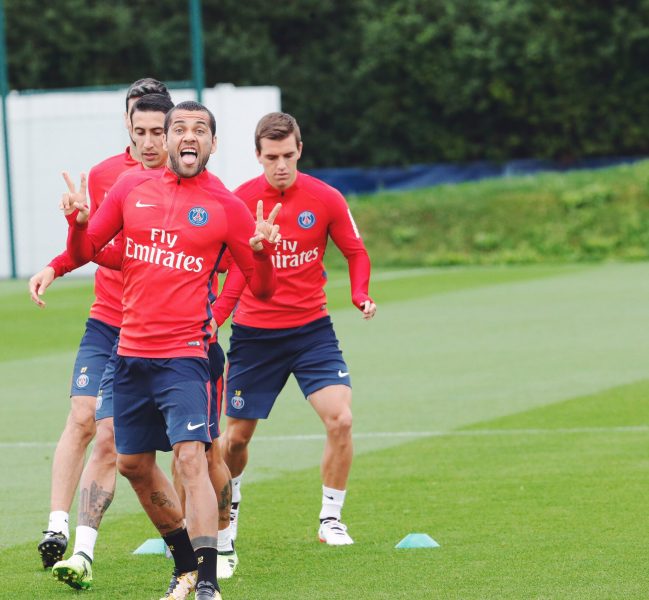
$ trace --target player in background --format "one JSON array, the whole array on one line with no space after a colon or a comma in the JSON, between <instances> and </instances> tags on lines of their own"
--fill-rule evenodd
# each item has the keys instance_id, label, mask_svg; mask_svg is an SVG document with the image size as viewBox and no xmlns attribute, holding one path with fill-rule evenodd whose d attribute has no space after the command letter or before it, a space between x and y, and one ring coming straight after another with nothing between
<instances>
[{"instance_id":1,"label":"player in background","mask_svg":"<svg viewBox=\"0 0 649 600\"><path fill-rule=\"evenodd\" d=\"M253 210L260 199L266 207L280 201L283 208L277 220L282 230L282 240L274 246L273 261L277 276L277 290L269 302L261 302L245 289L234 315L230 344L226 390L227 412L226 430L220 440L224 457L233 477L232 536L236 537L241 481L248 458L248 446L259 419L266 419L291 372L324 424L327 436L321 466L323 486L319 533L320 540L330 545L353 544L341 517L353 452L352 443L351 380L326 309L324 255L329 236L348 260L353 305L361 311L363 319L372 319L377 307L369 296L370 260L344 197L336 190L319 180L297 171L297 166L302 150L300 130L294 118L286 113L271 113L260 119L255 132L256 155L265 173L235 189L235 193Z\"/></svg>"},{"instance_id":2,"label":"player in background","mask_svg":"<svg viewBox=\"0 0 649 600\"><path fill-rule=\"evenodd\" d=\"M121 230L123 234L124 309L113 388L115 439L120 473L128 478L142 505L172 552L180 583L196 573L196 600L221 599L216 576L218 502L209 480L204 449L212 441L209 432L209 368L206 356L211 330L212 276L228 248L253 294L262 299L271 297L276 283L269 250L279 239L278 226L273 224L279 205L264 219L262 202L258 208L256 225L246 207L204 168L210 156L216 149L215 119L206 107L194 102L183 102L168 113L164 126L169 159L163 172L150 171L126 175L111 190L99 211L86 227L73 208L85 210L83 199L72 191L62 202L70 224L68 249L74 261L88 262ZM173 450L186 498L185 515L171 483L156 464L156 450Z\"/></svg>"},{"instance_id":3,"label":"player in background","mask_svg":"<svg viewBox=\"0 0 649 600\"><path fill-rule=\"evenodd\" d=\"M119 333L122 315L122 277L120 272L99 267L95 275L95 297L75 361L70 395L71 409L53 456L49 521L38 549L44 569L51 567L63 557L69 540L69 511L82 471L86 449L96 432L95 411L101 379ZM139 165L141 158L132 137L128 115L132 106L139 98L152 93L162 94L170 98L166 86L155 79L147 78L135 81L127 90L125 120L131 141L125 151L102 162L91 169L88 186L92 213L96 211L110 188L121 173ZM52 260L49 265L32 277L29 284L32 297L40 307L46 305L41 297L54 278L72 270L76 266L65 251ZM111 474L105 473L96 477L97 486L81 490L81 495L94 503L92 511L105 510L113 497L114 483L110 485ZM100 452L104 442L113 434L101 427L97 433L96 460L103 462Z\"/></svg>"}]
</instances>

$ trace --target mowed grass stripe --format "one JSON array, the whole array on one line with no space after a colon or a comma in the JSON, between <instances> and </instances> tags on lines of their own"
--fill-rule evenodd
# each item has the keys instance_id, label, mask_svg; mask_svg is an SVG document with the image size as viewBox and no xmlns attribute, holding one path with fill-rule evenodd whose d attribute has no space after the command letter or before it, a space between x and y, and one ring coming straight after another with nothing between
<instances>
[{"instance_id":1,"label":"mowed grass stripe","mask_svg":"<svg viewBox=\"0 0 649 600\"><path fill-rule=\"evenodd\" d=\"M79 343L93 298L93 281L89 279L64 278L53 283L44 296L48 306L44 309L38 309L29 298L26 281L0 281L0 295L3 299L0 315L2 339L12 341L0 347L0 362L43 355L60 350L75 350ZM542 267L510 268L458 269L452 270L433 269L389 271L376 271L371 293L380 304L467 288L501 284L573 273L589 267L566 266ZM329 274L331 283L327 286L329 306L332 310L350 307L349 280L345 271L334 271ZM222 332L227 335L227 328Z\"/></svg>"},{"instance_id":2,"label":"mowed grass stripe","mask_svg":"<svg viewBox=\"0 0 649 600\"><path fill-rule=\"evenodd\" d=\"M544 436L471 436L431 437L356 458L344 514L357 544L347 548L327 548L316 541L320 483L318 468L284 474L281 478L244 485L238 548L242 562L236 578L222 583L225 599L346 599L512 599L529 598L567 600L646 597L649 592L645 481L647 436L613 432L604 445L598 432L564 437L550 431ZM171 562L161 557L136 557L130 554L144 539L156 535L142 514L116 518L108 512L96 549L94 598L157 598L164 589ZM21 597L27 580L33 598L68 598L71 592L39 571L33 544L23 544L0 553L4 597ZM599 396L590 396L532 411L546 422L567 423L565 403L585 415L602 407ZM442 546L436 549L396 550L393 545L410 532L426 532ZM526 413L509 418L509 427L521 429L529 418ZM611 424L616 423L615 404L608 403ZM491 422L479 426L492 429Z\"/></svg>"}]
</instances>

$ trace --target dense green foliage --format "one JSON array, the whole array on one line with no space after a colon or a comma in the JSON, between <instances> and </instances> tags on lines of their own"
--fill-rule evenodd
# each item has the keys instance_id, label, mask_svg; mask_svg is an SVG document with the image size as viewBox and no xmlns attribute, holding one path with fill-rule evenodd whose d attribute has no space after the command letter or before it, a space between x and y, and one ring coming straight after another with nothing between
<instances>
[{"instance_id":1,"label":"dense green foliage","mask_svg":"<svg viewBox=\"0 0 649 600\"><path fill-rule=\"evenodd\" d=\"M300 0L280 4L256 0L203 0L206 82L210 86L223 81L241 85L278 85L282 89L283 107L301 121L307 149L303 162L310 166L378 165L525 157L571 159L586 156L648 153L649 114L645 109L649 95L649 79L644 75L649 53L649 0L626 3L602 3L520 0ZM166 0L151 3L114 0L110 3L84 0L6 0L10 84L14 89L55 88L126 83L147 74L168 81L191 79L188 3Z\"/></svg>"},{"instance_id":2,"label":"dense green foliage","mask_svg":"<svg viewBox=\"0 0 649 600\"><path fill-rule=\"evenodd\" d=\"M649 258L649 162L643 161L633 165L600 170L487 180L482 182L422 189L411 192L386 192L367 197L350 197L350 204L374 264L383 266L412 265L424 266L470 264L517 264L547 262L617 260L645 260ZM336 252L328 251L328 264L341 265L342 257Z\"/></svg>"}]
</instances>

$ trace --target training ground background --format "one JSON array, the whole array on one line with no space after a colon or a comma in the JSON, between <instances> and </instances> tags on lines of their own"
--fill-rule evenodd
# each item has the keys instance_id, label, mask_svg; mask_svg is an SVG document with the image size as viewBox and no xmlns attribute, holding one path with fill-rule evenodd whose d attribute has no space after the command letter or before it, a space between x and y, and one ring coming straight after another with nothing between
<instances>
[{"instance_id":1,"label":"training ground background","mask_svg":"<svg viewBox=\"0 0 649 600\"><path fill-rule=\"evenodd\" d=\"M291 380L267 423L262 423L253 442L244 485L239 546L241 565L234 579L223 584L224 598L372 598L645 598L649 593L646 504L649 433L647 310L649 263L376 271L372 292L380 308L374 321L366 323L349 304L346 273L332 273L328 289L335 326L352 375L354 390L354 430L356 453L344 516L357 543L350 548L326 548L316 541L320 494L318 465L323 443L322 426ZM49 512L49 476L52 454L67 415L70 372L93 290L89 280L57 281L47 294L48 307L39 311L29 300L25 281L0 283L0 462L2 478L0 489L0 598L64 598L76 594L41 570L36 549ZM95 586L91 598L158 598L166 587L171 562L160 556L132 556L131 551L154 533L124 479L118 477L118 491L101 527L95 563ZM395 543L411 532L427 533L441 545L435 549L395 550ZM226 347L228 330L221 331Z\"/></svg>"}]
</instances>

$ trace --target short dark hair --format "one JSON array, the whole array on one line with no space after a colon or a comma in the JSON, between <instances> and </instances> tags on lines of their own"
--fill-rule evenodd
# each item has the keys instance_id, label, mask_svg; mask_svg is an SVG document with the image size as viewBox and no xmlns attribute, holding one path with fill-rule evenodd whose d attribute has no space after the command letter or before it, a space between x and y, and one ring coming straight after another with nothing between
<instances>
[{"instance_id":1,"label":"short dark hair","mask_svg":"<svg viewBox=\"0 0 649 600\"><path fill-rule=\"evenodd\" d=\"M132 83L128 89L126 95L126 110L128 111L129 100L133 98L140 98L148 94L159 94L164 95L171 99L169 92L165 84L153 78L143 78Z\"/></svg>"},{"instance_id":2,"label":"short dark hair","mask_svg":"<svg viewBox=\"0 0 649 600\"><path fill-rule=\"evenodd\" d=\"M296 140L298 147L301 142L301 132L296 120L293 116L287 113L279 112L273 112L264 116L257 125L255 132L255 146L258 152L262 151L260 140L263 138L274 140L283 140L291 135L295 135Z\"/></svg>"},{"instance_id":3,"label":"short dark hair","mask_svg":"<svg viewBox=\"0 0 649 600\"><path fill-rule=\"evenodd\" d=\"M174 106L173 102L171 100L167 95L152 93L141 97L132 106L129 114L129 118L132 122L132 117L135 111L144 112L160 112L166 115Z\"/></svg>"},{"instance_id":4,"label":"short dark hair","mask_svg":"<svg viewBox=\"0 0 649 600\"><path fill-rule=\"evenodd\" d=\"M200 103L193 101L185 101L178 104L166 114L164 129L166 135L167 134L174 113L179 110L184 110L192 112L206 112L209 116L209 124L213 137L216 133L216 125L215 118L211 111L207 107Z\"/></svg>"}]
</instances>

